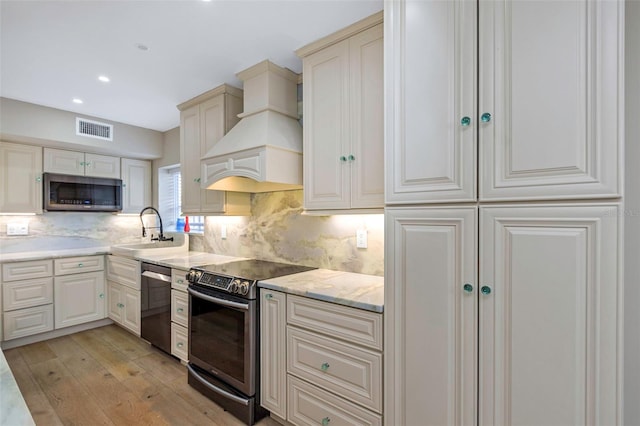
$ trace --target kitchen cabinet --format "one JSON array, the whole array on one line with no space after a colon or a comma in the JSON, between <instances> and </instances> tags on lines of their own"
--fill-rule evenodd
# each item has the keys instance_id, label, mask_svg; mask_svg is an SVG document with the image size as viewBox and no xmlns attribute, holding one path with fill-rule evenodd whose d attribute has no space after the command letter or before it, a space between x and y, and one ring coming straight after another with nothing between
<instances>
[{"instance_id":1,"label":"kitchen cabinet","mask_svg":"<svg viewBox=\"0 0 640 426\"><path fill-rule=\"evenodd\" d=\"M189 297L187 291L188 283L185 277L187 271L178 269L172 269L171 276L172 276L171 291L171 354L183 361L188 363L189 315Z\"/></svg>"},{"instance_id":2,"label":"kitchen cabinet","mask_svg":"<svg viewBox=\"0 0 640 426\"><path fill-rule=\"evenodd\" d=\"M201 159L240 119L236 116L241 113L243 105L242 96L242 90L226 85L222 85L184 103L179 105L180 115L181 164L182 186L182 214L205 214L209 213L235 215L248 215L250 211L249 194L232 192L208 190L201 187Z\"/></svg>"},{"instance_id":3,"label":"kitchen cabinet","mask_svg":"<svg viewBox=\"0 0 640 426\"><path fill-rule=\"evenodd\" d=\"M283 420L296 425L336 424L361 424L381 425L383 401L382 382L382 314L310 299L267 289L260 289L261 387L261 405Z\"/></svg>"},{"instance_id":4,"label":"kitchen cabinet","mask_svg":"<svg viewBox=\"0 0 640 426\"><path fill-rule=\"evenodd\" d=\"M0 141L0 213L42 213L42 193L43 189L42 176L42 147L11 143Z\"/></svg>"},{"instance_id":5,"label":"kitchen cabinet","mask_svg":"<svg viewBox=\"0 0 640 426\"><path fill-rule=\"evenodd\" d=\"M304 206L305 210L381 209L384 205L383 84L383 38L382 13L378 13L343 30L295 51L303 59L304 137Z\"/></svg>"},{"instance_id":6,"label":"kitchen cabinet","mask_svg":"<svg viewBox=\"0 0 640 426\"><path fill-rule=\"evenodd\" d=\"M55 277L54 282L54 297L55 329L57 329L106 318L105 307L105 287L104 256L86 256L55 259L54 264Z\"/></svg>"},{"instance_id":7,"label":"kitchen cabinet","mask_svg":"<svg viewBox=\"0 0 640 426\"><path fill-rule=\"evenodd\" d=\"M54 296L53 285L53 261L49 259L42 260L2 263L3 322L3 337L5 341L53 330L54 326L53 307Z\"/></svg>"},{"instance_id":8,"label":"kitchen cabinet","mask_svg":"<svg viewBox=\"0 0 640 426\"><path fill-rule=\"evenodd\" d=\"M143 208L152 205L152 183L151 162L147 160L142 160L123 158L121 159L122 179L122 213L126 213L139 214Z\"/></svg>"},{"instance_id":9,"label":"kitchen cabinet","mask_svg":"<svg viewBox=\"0 0 640 426\"><path fill-rule=\"evenodd\" d=\"M621 196L623 130L620 126L623 110L624 88L622 79L623 1L523 2L504 0L489 2L441 2L406 0L389 2L385 5L386 19L385 46L389 56L386 62L386 139L393 142L386 145L386 204L396 204L488 200L538 200L607 198Z\"/></svg>"},{"instance_id":10,"label":"kitchen cabinet","mask_svg":"<svg viewBox=\"0 0 640 426\"><path fill-rule=\"evenodd\" d=\"M107 258L107 293L108 317L121 326L139 336L141 331L141 268L140 261L120 256L109 255Z\"/></svg>"},{"instance_id":11,"label":"kitchen cabinet","mask_svg":"<svg viewBox=\"0 0 640 426\"><path fill-rule=\"evenodd\" d=\"M86 176L120 179L120 158L111 156L49 148L44 148L44 172Z\"/></svg>"},{"instance_id":12,"label":"kitchen cabinet","mask_svg":"<svg viewBox=\"0 0 640 426\"><path fill-rule=\"evenodd\" d=\"M386 394L385 417L387 424L619 424L621 355L619 351L620 317L617 310L620 295L621 277L618 268L620 233L617 204L599 205L554 205L480 206L478 220L476 207L428 207L388 208L386 220L386 255L390 260L385 267L385 324Z\"/></svg>"}]
</instances>

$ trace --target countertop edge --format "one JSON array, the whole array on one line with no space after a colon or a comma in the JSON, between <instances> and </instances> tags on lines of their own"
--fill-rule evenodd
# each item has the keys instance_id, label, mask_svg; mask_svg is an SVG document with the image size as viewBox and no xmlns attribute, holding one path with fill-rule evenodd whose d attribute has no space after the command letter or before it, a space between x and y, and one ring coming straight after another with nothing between
<instances>
[{"instance_id":1,"label":"countertop edge","mask_svg":"<svg viewBox=\"0 0 640 426\"><path fill-rule=\"evenodd\" d=\"M0 350L0 393L2 396L0 399L0 425L22 425L27 426L36 425L19 388L2 350Z\"/></svg>"}]
</instances>

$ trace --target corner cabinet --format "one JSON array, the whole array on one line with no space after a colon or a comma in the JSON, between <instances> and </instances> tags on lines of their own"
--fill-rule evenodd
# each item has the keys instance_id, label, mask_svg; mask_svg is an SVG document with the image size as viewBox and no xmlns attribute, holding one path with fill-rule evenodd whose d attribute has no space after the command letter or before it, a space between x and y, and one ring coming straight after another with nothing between
<instances>
[{"instance_id":1,"label":"corner cabinet","mask_svg":"<svg viewBox=\"0 0 640 426\"><path fill-rule=\"evenodd\" d=\"M42 178L43 156L41 147L11 143L0 141L0 213L42 213L42 195L43 187Z\"/></svg>"},{"instance_id":2,"label":"corner cabinet","mask_svg":"<svg viewBox=\"0 0 640 426\"><path fill-rule=\"evenodd\" d=\"M303 59L304 153L304 209L309 210L383 209L384 203L383 92L383 38L382 13L378 13L347 28L295 51Z\"/></svg>"},{"instance_id":3,"label":"corner cabinet","mask_svg":"<svg viewBox=\"0 0 640 426\"><path fill-rule=\"evenodd\" d=\"M208 213L246 215L250 212L249 194L210 190L201 188L201 159L240 119L236 116L241 113L243 105L242 97L243 91L227 85L222 85L178 106L180 112L180 142L182 185L182 214L204 214Z\"/></svg>"},{"instance_id":4,"label":"corner cabinet","mask_svg":"<svg viewBox=\"0 0 640 426\"><path fill-rule=\"evenodd\" d=\"M506 0L487 2L464 1L448 2L407 0L385 2L385 36L387 93L386 113L387 117L386 138L395 142L386 148L387 169L386 204L470 201L583 199L621 196L621 166L623 134L620 124L623 116L623 1L522 2Z\"/></svg>"},{"instance_id":5,"label":"corner cabinet","mask_svg":"<svg viewBox=\"0 0 640 426\"><path fill-rule=\"evenodd\" d=\"M151 162L147 160L142 160L123 158L121 159L122 181L122 213L132 213L136 214L140 213L143 208L151 205L152 199L152 169Z\"/></svg>"}]
</instances>

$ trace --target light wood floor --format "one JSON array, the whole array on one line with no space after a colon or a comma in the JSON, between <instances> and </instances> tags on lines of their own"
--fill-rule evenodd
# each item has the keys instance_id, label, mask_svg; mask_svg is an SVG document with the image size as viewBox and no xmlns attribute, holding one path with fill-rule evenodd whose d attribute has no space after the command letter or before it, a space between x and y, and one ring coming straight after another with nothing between
<instances>
[{"instance_id":1,"label":"light wood floor","mask_svg":"<svg viewBox=\"0 0 640 426\"><path fill-rule=\"evenodd\" d=\"M117 326L111 325L9 350L4 353L21 391L37 425L186 425L214 425L237 426L243 424L188 385L186 368L175 359L154 348L140 339ZM260 426L274 426L279 424L267 417L260 422Z\"/></svg>"}]
</instances>

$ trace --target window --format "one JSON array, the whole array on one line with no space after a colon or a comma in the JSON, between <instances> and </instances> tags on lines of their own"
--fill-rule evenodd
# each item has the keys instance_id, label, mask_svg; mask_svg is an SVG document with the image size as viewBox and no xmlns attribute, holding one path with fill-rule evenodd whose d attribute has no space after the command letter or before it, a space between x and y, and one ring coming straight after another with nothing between
<instances>
[{"instance_id":1,"label":"window","mask_svg":"<svg viewBox=\"0 0 640 426\"><path fill-rule=\"evenodd\" d=\"M159 211L163 219L163 226L165 231L180 232L184 231L185 218L181 214L181 175L179 166L164 167L159 169L158 184ZM204 216L189 216L190 232L204 233Z\"/></svg>"}]
</instances>

